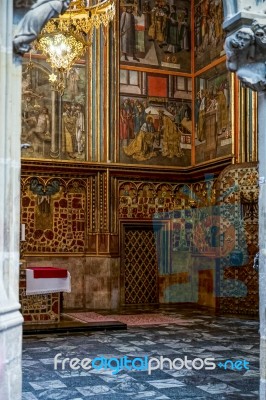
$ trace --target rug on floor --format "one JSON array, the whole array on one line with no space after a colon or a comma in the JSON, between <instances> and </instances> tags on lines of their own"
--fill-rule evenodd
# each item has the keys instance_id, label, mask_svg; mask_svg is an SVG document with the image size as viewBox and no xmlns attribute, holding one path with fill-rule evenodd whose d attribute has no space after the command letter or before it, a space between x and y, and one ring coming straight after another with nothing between
<instances>
[{"instance_id":1,"label":"rug on floor","mask_svg":"<svg viewBox=\"0 0 266 400\"><path fill-rule=\"evenodd\" d=\"M193 321L185 319L177 318L157 313L129 314L117 315L118 314L110 315L104 315L92 312L78 312L74 313L65 313L64 315L68 316L77 320L85 323L96 322L101 322L118 321L126 324L129 326L155 325L172 324L185 325L183 326L191 325Z\"/></svg>"},{"instance_id":2,"label":"rug on floor","mask_svg":"<svg viewBox=\"0 0 266 400\"><path fill-rule=\"evenodd\" d=\"M73 313L65 313L62 315L70 317L74 319L84 323L95 322L106 322L119 321L107 315L103 315L93 312L75 312Z\"/></svg>"}]
</instances>

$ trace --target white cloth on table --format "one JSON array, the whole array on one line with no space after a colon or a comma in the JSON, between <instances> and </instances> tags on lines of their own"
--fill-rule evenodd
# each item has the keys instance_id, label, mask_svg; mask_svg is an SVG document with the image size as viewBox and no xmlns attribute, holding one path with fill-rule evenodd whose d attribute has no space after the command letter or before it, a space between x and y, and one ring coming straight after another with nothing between
<instances>
[{"instance_id":1,"label":"white cloth on table","mask_svg":"<svg viewBox=\"0 0 266 400\"><path fill-rule=\"evenodd\" d=\"M34 278L34 271L31 269L26 269L26 295L44 294L60 292L66 292L71 293L71 277L69 271L66 278Z\"/></svg>"}]
</instances>

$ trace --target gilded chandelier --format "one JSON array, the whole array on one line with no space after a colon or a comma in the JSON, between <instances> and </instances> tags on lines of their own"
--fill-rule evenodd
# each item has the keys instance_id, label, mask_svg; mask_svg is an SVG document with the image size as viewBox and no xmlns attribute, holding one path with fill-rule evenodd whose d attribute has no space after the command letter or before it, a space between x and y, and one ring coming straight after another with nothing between
<instances>
[{"instance_id":1,"label":"gilded chandelier","mask_svg":"<svg viewBox=\"0 0 266 400\"><path fill-rule=\"evenodd\" d=\"M49 79L52 83L53 89L63 93L64 89L64 73L70 69L77 60L83 56L88 46L92 44L94 30L102 26L106 27L113 19L115 15L115 5L113 0L72 0L68 9L64 14L50 20L48 22L42 30L37 40L36 49L41 51L47 57L46 61L50 63L54 72L50 75Z\"/></svg>"}]
</instances>

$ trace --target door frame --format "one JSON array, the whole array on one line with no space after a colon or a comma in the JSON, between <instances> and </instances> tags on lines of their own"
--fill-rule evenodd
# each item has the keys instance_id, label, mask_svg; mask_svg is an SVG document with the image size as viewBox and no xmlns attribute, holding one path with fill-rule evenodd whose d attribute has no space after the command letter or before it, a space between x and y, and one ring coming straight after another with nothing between
<instances>
[{"instance_id":1,"label":"door frame","mask_svg":"<svg viewBox=\"0 0 266 400\"><path fill-rule=\"evenodd\" d=\"M125 303L125 266L123 262L125 258L125 249L124 245L125 241L125 233L127 228L134 228L151 229L155 232L159 232L159 235L163 235L164 240L167 244L166 248L160 256L158 260L157 267L157 303L153 303L154 305L159 304L159 280L161 268L166 268L171 271L171 225L170 220L157 220L150 221L138 221L120 220L119 226L120 236L119 244L120 248L120 305L128 307L136 307L141 306L141 304L131 305ZM158 255L157 243L156 245L156 250Z\"/></svg>"}]
</instances>

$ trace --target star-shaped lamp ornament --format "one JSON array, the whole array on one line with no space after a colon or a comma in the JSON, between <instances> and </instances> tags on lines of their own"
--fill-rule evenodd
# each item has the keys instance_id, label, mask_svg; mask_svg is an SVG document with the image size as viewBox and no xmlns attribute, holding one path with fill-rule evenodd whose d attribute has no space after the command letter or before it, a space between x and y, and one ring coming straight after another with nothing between
<instances>
[{"instance_id":1,"label":"star-shaped lamp ornament","mask_svg":"<svg viewBox=\"0 0 266 400\"><path fill-rule=\"evenodd\" d=\"M49 75L49 80L52 84L53 83L57 80L57 75L53 73Z\"/></svg>"}]
</instances>

